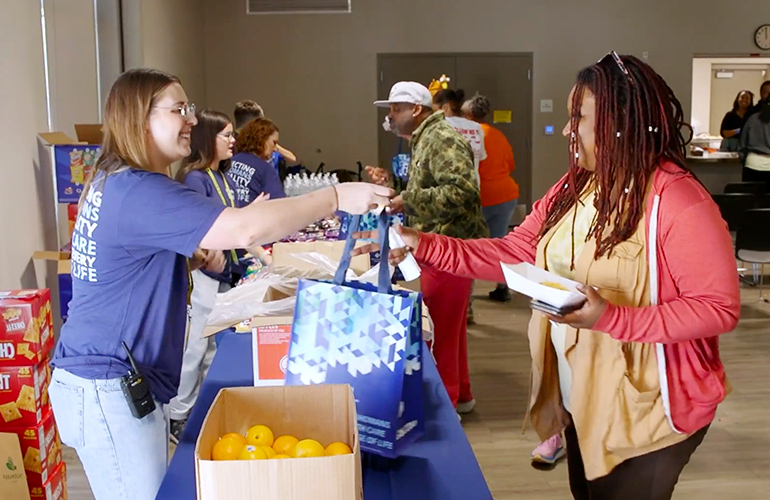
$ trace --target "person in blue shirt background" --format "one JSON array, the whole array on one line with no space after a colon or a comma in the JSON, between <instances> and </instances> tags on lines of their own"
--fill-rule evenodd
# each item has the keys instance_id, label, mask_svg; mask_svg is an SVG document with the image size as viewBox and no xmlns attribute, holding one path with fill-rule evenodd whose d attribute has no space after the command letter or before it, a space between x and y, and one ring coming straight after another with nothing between
<instances>
[{"instance_id":1,"label":"person in blue shirt background","mask_svg":"<svg viewBox=\"0 0 770 500\"><path fill-rule=\"evenodd\" d=\"M253 120L265 117L263 108L256 102L252 100L244 100L236 103L233 114L235 121L236 138L245 126ZM289 163L297 163L297 156L291 151L277 143L274 153L270 157L269 161L278 172L282 161Z\"/></svg>"},{"instance_id":2,"label":"person in blue shirt background","mask_svg":"<svg viewBox=\"0 0 770 500\"><path fill-rule=\"evenodd\" d=\"M217 293L229 290L238 267L238 255L234 250L228 251L214 250L216 261L221 261L221 267L213 269L203 268L192 271L193 289L191 296L190 319L188 337L184 352L178 392L169 404L170 436L172 442L177 443L185 425L188 416L199 394L200 386L208 371L216 351L215 337L201 338L207 323L208 317L216 301ZM229 168L235 142L233 126L228 116L218 111L203 109L196 113L197 124L191 130L191 154L184 160L176 176L178 180L204 196L220 201L226 207L236 207L234 188L225 173Z\"/></svg>"},{"instance_id":3,"label":"person in blue shirt background","mask_svg":"<svg viewBox=\"0 0 770 500\"><path fill-rule=\"evenodd\" d=\"M247 248L278 240L337 210L363 214L379 205L387 205L394 192L378 186L356 183L338 185L295 198L255 202L240 208L227 207L218 199L206 197L169 177L171 163L190 155L191 131L198 120L177 77L152 69L132 69L119 76L108 94L104 112L102 153L85 185L73 234L71 258L73 290L68 319L61 330L51 364L54 368L49 395L61 440L78 453L96 500L154 500L168 464L168 435L167 404L177 394L183 357L190 288L189 271L202 265L201 259L189 260L199 247L208 251ZM134 417L121 388L121 379L130 368L122 342L131 350L156 402L156 411L140 419Z\"/></svg>"},{"instance_id":4,"label":"person in blue shirt background","mask_svg":"<svg viewBox=\"0 0 770 500\"><path fill-rule=\"evenodd\" d=\"M248 123L238 134L235 147L237 151L231 161L231 168L226 173L236 186L236 195L237 201L241 206L250 203L258 196L263 193L269 195L271 200L286 197L277 170L268 162L276 149L279 137L279 129L273 122L266 118L259 118Z\"/></svg>"}]
</instances>

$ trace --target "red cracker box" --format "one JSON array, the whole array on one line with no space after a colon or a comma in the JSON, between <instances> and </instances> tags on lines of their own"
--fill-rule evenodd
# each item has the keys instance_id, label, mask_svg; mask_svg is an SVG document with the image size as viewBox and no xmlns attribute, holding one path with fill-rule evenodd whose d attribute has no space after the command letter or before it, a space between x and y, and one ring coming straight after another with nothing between
<instances>
[{"instance_id":1,"label":"red cracker box","mask_svg":"<svg viewBox=\"0 0 770 500\"><path fill-rule=\"evenodd\" d=\"M67 500L68 497L66 483L66 466L63 461L52 473L48 481L42 486L37 486L30 488L30 496L31 500Z\"/></svg>"},{"instance_id":2,"label":"red cracker box","mask_svg":"<svg viewBox=\"0 0 770 500\"><path fill-rule=\"evenodd\" d=\"M48 289L35 290L0 291L0 366L6 366L35 365L43 362L54 345L54 341L50 294Z\"/></svg>"},{"instance_id":3,"label":"red cracker box","mask_svg":"<svg viewBox=\"0 0 770 500\"><path fill-rule=\"evenodd\" d=\"M41 487L52 477L55 470L62 461L61 447L52 412L49 410L44 416L41 422L33 426L4 429L4 432L15 433L19 438L24 467L26 472L27 482L30 488Z\"/></svg>"},{"instance_id":4,"label":"red cracker box","mask_svg":"<svg viewBox=\"0 0 770 500\"><path fill-rule=\"evenodd\" d=\"M47 360L37 366L0 366L0 429L34 426L43 420L44 416L50 408L47 389L50 378L50 370Z\"/></svg>"},{"instance_id":5,"label":"red cracker box","mask_svg":"<svg viewBox=\"0 0 770 500\"><path fill-rule=\"evenodd\" d=\"M67 206L68 221L68 225L70 241L72 240L72 236L76 222L77 217L78 213L78 203L72 203Z\"/></svg>"}]
</instances>

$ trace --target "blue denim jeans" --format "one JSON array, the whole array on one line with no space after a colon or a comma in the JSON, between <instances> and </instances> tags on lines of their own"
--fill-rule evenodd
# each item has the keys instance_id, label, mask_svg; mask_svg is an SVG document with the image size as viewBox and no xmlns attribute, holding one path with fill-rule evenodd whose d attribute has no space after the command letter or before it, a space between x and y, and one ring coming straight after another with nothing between
<instances>
[{"instance_id":1,"label":"blue denim jeans","mask_svg":"<svg viewBox=\"0 0 770 500\"><path fill-rule=\"evenodd\" d=\"M482 212L483 216L486 221L489 228L491 238L502 238L508 234L508 230L517 202L517 198L508 202L490 206L482 207ZM498 288L508 288L504 283L499 283Z\"/></svg>"},{"instance_id":2,"label":"blue denim jeans","mask_svg":"<svg viewBox=\"0 0 770 500\"><path fill-rule=\"evenodd\" d=\"M517 198L508 202L490 206L482 207L483 216L486 221L490 231L490 238L501 238L508 234L509 225L517 204Z\"/></svg>"},{"instance_id":3,"label":"blue denim jeans","mask_svg":"<svg viewBox=\"0 0 770 500\"><path fill-rule=\"evenodd\" d=\"M65 444L75 449L82 463L91 488L96 500L151 500L155 498L167 468L168 458L168 421L164 406L156 402L156 411L142 419L134 418L120 387L120 379L96 380L87 380L60 369L54 369L49 390L49 395L61 440Z\"/></svg>"}]
</instances>

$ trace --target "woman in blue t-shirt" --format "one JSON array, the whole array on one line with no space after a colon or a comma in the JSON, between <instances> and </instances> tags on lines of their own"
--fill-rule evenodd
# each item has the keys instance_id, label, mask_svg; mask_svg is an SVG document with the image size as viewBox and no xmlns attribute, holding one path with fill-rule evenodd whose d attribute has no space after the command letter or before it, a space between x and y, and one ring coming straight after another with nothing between
<instances>
[{"instance_id":1,"label":"woman in blue t-shirt","mask_svg":"<svg viewBox=\"0 0 770 500\"><path fill-rule=\"evenodd\" d=\"M96 499L154 500L166 469L168 456L168 424L165 407L178 391L185 342L186 312L190 300L189 273L203 262L192 258L196 249L223 250L252 247L279 239L337 210L364 214L377 205L387 204L393 192L378 186L353 183L320 190L301 197L253 203L242 208L226 207L219 199L208 198L168 177L171 163L190 155L191 130L198 121L178 78L156 70L135 69L122 74L113 85L105 104L102 153L84 189L72 241L73 299L52 360L54 369L49 395L62 441L77 451ZM156 409L141 418L134 417L131 404L121 391L121 379L130 369L123 342L132 353L144 380L148 383Z\"/></svg>"},{"instance_id":2,"label":"woman in blue t-shirt","mask_svg":"<svg viewBox=\"0 0 770 500\"><path fill-rule=\"evenodd\" d=\"M271 200L286 197L277 171L270 162L279 140L279 129L273 122L266 118L258 118L250 122L238 133L236 145L237 153L232 157L231 166L227 174L236 186L236 197L239 204L247 204L252 202L262 193L269 195Z\"/></svg>"},{"instance_id":3,"label":"woman in blue t-shirt","mask_svg":"<svg viewBox=\"0 0 770 500\"><path fill-rule=\"evenodd\" d=\"M178 392L169 404L170 436L172 442L177 443L200 389L200 384L205 377L216 350L215 337L201 338L218 293L229 290L238 264L238 256L234 250L228 251L214 250L205 254L208 260L218 265L205 265L199 269L192 271L193 289L191 296L190 321L187 342L185 347ZM196 113L197 124L191 130L191 153L183 162L177 174L178 180L208 198L220 201L224 207L236 207L234 189L226 175L233 152L235 141L233 125L226 114L204 108Z\"/></svg>"}]
</instances>

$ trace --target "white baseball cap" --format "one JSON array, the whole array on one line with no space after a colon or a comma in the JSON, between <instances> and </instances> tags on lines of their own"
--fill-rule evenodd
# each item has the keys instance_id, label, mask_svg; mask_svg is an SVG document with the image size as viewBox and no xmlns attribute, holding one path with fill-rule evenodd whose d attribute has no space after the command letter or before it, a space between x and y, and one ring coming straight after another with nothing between
<instances>
[{"instance_id":1,"label":"white baseball cap","mask_svg":"<svg viewBox=\"0 0 770 500\"><path fill-rule=\"evenodd\" d=\"M374 102L374 105L380 107L388 107L392 104L397 103L406 103L431 107L432 103L432 97L429 90L423 85L417 82L405 81L396 83L391 89L388 100L379 100Z\"/></svg>"}]
</instances>

